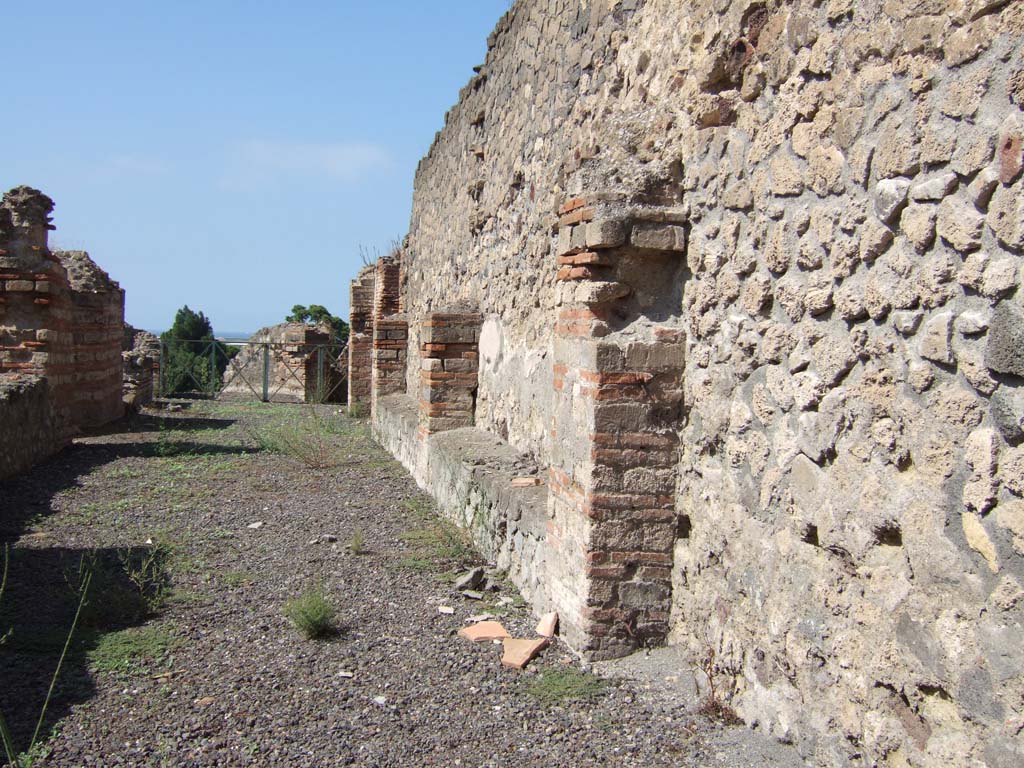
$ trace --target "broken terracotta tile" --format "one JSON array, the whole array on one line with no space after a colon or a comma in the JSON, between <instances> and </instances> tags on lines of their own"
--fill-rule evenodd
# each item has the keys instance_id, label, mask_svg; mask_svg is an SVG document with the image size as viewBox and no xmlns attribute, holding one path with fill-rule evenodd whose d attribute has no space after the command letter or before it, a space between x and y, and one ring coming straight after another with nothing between
<instances>
[{"instance_id":1,"label":"broken terracotta tile","mask_svg":"<svg viewBox=\"0 0 1024 768\"><path fill-rule=\"evenodd\" d=\"M496 621L482 621L471 626L460 629L458 633L461 636L474 642L481 642L489 640L503 639L509 637L508 633L502 625Z\"/></svg>"},{"instance_id":2,"label":"broken terracotta tile","mask_svg":"<svg viewBox=\"0 0 1024 768\"><path fill-rule=\"evenodd\" d=\"M551 642L546 638L525 639L507 638L503 640L504 652L501 662L503 666L518 669L522 669L542 650Z\"/></svg>"},{"instance_id":3,"label":"broken terracotta tile","mask_svg":"<svg viewBox=\"0 0 1024 768\"><path fill-rule=\"evenodd\" d=\"M511 484L514 487L533 487L541 485L542 481L540 478L532 476L528 476L524 477L517 477L512 479Z\"/></svg>"},{"instance_id":4,"label":"broken terracotta tile","mask_svg":"<svg viewBox=\"0 0 1024 768\"><path fill-rule=\"evenodd\" d=\"M555 635L558 623L558 612L551 612L543 615L540 620L535 630L537 634L543 637L550 638Z\"/></svg>"}]
</instances>

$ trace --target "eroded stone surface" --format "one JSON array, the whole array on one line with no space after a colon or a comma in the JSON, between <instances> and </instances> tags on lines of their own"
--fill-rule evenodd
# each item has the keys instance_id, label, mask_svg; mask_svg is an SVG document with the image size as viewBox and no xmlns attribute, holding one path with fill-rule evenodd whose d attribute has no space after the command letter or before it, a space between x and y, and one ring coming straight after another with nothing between
<instances>
[{"instance_id":1,"label":"eroded stone surface","mask_svg":"<svg viewBox=\"0 0 1024 768\"><path fill-rule=\"evenodd\" d=\"M1020 116L1021 4L830 0L781 4L644 2L581 4L519 1L494 31L485 65L465 90L417 173L408 249L401 260L412 351L422 350L417 321L458 299L467 303L500 342L478 371L472 423L548 469L545 524L515 522L523 549L502 545L537 610L558 609L565 641L589 654L622 653L665 636L700 658L709 642L734 675L733 704L744 719L795 744L815 763L923 766L1023 759L1006 735L1024 721L1023 652L992 640L1018 617L1020 555L1014 548L1017 451L1024 439L1018 328L1023 218L1011 118ZM433 489L488 541L504 541L505 502L488 500L474 523L461 471L452 470L444 431L417 442L415 419L389 399L375 427ZM413 353L406 369L407 393L418 394L421 368ZM467 146L483 146L487 163L473 165Z\"/></svg>"}]
</instances>

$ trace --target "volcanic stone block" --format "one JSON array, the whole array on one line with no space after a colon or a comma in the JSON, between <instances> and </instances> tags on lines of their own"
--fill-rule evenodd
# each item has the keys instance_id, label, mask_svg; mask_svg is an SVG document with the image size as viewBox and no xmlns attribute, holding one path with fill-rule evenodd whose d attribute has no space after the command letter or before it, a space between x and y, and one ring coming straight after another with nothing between
<instances>
[{"instance_id":1,"label":"volcanic stone block","mask_svg":"<svg viewBox=\"0 0 1024 768\"><path fill-rule=\"evenodd\" d=\"M1015 304L1008 301L1001 301L993 312L988 333L985 354L986 365L993 371L1018 376L1024 376L1024 310Z\"/></svg>"}]
</instances>

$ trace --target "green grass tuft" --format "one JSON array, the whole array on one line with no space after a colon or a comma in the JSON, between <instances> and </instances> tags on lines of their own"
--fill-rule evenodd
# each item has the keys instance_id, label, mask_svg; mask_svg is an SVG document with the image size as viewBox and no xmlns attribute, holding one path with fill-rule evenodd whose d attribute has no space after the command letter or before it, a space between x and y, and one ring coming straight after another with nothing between
<instances>
[{"instance_id":1,"label":"green grass tuft","mask_svg":"<svg viewBox=\"0 0 1024 768\"><path fill-rule=\"evenodd\" d=\"M545 670L527 686L527 693L544 704L556 704L568 700L589 699L603 694L609 686L608 682L590 673L571 668Z\"/></svg>"},{"instance_id":2,"label":"green grass tuft","mask_svg":"<svg viewBox=\"0 0 1024 768\"><path fill-rule=\"evenodd\" d=\"M480 557L471 542L467 533L454 524L437 515L429 504L419 499L409 499L403 503L418 523L400 536L410 549L399 562L400 566L410 570L446 573L479 563Z\"/></svg>"},{"instance_id":3,"label":"green grass tuft","mask_svg":"<svg viewBox=\"0 0 1024 768\"><path fill-rule=\"evenodd\" d=\"M173 659L173 652L180 644L180 640L159 626L146 625L138 627L132 627L116 632L99 635L96 644L87 654L91 667L98 671L130 674L144 667L168 667Z\"/></svg>"},{"instance_id":4,"label":"green grass tuft","mask_svg":"<svg viewBox=\"0 0 1024 768\"><path fill-rule=\"evenodd\" d=\"M365 538L362 529L357 529L351 537L348 543L349 551L354 555L362 555L365 551Z\"/></svg>"},{"instance_id":5,"label":"green grass tuft","mask_svg":"<svg viewBox=\"0 0 1024 768\"><path fill-rule=\"evenodd\" d=\"M335 622L336 611L334 607L328 600L322 586L308 590L298 597L290 600L285 604L284 614L307 639L324 639L338 634L338 628Z\"/></svg>"}]
</instances>

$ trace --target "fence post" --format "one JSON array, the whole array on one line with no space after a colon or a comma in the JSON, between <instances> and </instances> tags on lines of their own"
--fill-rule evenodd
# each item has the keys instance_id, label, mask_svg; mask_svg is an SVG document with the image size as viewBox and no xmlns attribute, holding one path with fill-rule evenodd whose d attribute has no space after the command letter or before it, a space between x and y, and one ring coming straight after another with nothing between
<instances>
[{"instance_id":1,"label":"fence post","mask_svg":"<svg viewBox=\"0 0 1024 768\"><path fill-rule=\"evenodd\" d=\"M217 342L215 340L210 342L209 371L209 393L212 398L216 393L216 356Z\"/></svg>"},{"instance_id":2,"label":"fence post","mask_svg":"<svg viewBox=\"0 0 1024 768\"><path fill-rule=\"evenodd\" d=\"M167 349L167 344L161 339L160 344L159 377L157 383L160 397L164 396L166 386L165 381L168 358Z\"/></svg>"},{"instance_id":3,"label":"fence post","mask_svg":"<svg viewBox=\"0 0 1024 768\"><path fill-rule=\"evenodd\" d=\"M326 402L328 398L325 391L324 376L324 345L317 345L317 388L314 396L315 402Z\"/></svg>"},{"instance_id":4,"label":"fence post","mask_svg":"<svg viewBox=\"0 0 1024 768\"><path fill-rule=\"evenodd\" d=\"M269 344L263 343L263 363L262 392L262 402L269 402L270 370Z\"/></svg>"}]
</instances>

